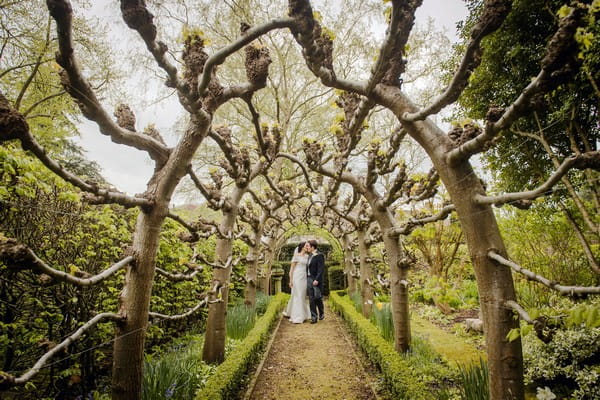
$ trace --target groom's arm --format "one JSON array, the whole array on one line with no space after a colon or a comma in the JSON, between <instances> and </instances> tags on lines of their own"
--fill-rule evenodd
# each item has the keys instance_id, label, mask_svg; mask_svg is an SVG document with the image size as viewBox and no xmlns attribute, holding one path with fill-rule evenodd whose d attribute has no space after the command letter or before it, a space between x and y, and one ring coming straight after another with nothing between
<instances>
[{"instance_id":1,"label":"groom's arm","mask_svg":"<svg viewBox=\"0 0 600 400\"><path fill-rule=\"evenodd\" d=\"M318 281L320 284L324 271L324 255L322 254L318 254L317 257L316 261L317 265L317 274L314 280Z\"/></svg>"}]
</instances>

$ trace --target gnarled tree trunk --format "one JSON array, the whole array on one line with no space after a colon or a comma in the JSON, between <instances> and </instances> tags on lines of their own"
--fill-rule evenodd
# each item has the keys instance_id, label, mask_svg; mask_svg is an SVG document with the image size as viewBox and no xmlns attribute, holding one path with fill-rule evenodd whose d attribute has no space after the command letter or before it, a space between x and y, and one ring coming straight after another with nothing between
<instances>
[{"instance_id":1,"label":"gnarled tree trunk","mask_svg":"<svg viewBox=\"0 0 600 400\"><path fill-rule=\"evenodd\" d=\"M372 312L373 300L373 289L371 285L373 275L370 264L367 262L368 252L368 248L366 242L366 231L358 228L357 233L359 251L360 267L360 283L362 302L362 312L365 318L369 318Z\"/></svg>"}]
</instances>

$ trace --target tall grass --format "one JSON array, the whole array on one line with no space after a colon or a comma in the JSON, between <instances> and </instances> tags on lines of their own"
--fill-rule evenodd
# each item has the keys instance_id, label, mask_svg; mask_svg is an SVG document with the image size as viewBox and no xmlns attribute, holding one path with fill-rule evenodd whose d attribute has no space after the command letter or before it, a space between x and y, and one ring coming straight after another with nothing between
<instances>
[{"instance_id":1,"label":"tall grass","mask_svg":"<svg viewBox=\"0 0 600 400\"><path fill-rule=\"evenodd\" d=\"M233 339L242 339L246 337L255 324L256 318L256 307L249 307L243 304L237 304L228 308L226 322L226 326L227 336Z\"/></svg>"},{"instance_id":2,"label":"tall grass","mask_svg":"<svg viewBox=\"0 0 600 400\"><path fill-rule=\"evenodd\" d=\"M353 304L357 312L361 313L362 315L362 297L360 293L361 292L356 291L349 294L349 297Z\"/></svg>"},{"instance_id":3,"label":"tall grass","mask_svg":"<svg viewBox=\"0 0 600 400\"><path fill-rule=\"evenodd\" d=\"M382 337L386 340L390 342L394 342L394 329L392 319L392 313L390 303L385 303L377 302L372 309L371 317L371 321L379 330Z\"/></svg>"},{"instance_id":4,"label":"tall grass","mask_svg":"<svg viewBox=\"0 0 600 400\"><path fill-rule=\"evenodd\" d=\"M467 366L459 366L459 371L461 398L464 400L489 400L489 392L488 385L489 379L487 363L480 357L479 365L474 363Z\"/></svg>"},{"instance_id":5,"label":"tall grass","mask_svg":"<svg viewBox=\"0 0 600 400\"><path fill-rule=\"evenodd\" d=\"M176 345L167 353L160 356L146 356L144 363L144 369L142 395L142 400L157 400L161 399L184 400L193 398L197 390L203 386L215 367L206 364L201 360L203 337L199 336L193 338L189 343Z\"/></svg>"},{"instance_id":6,"label":"tall grass","mask_svg":"<svg viewBox=\"0 0 600 400\"><path fill-rule=\"evenodd\" d=\"M271 296L268 295L263 292L259 291L256 294L256 314L259 315L263 315L266 311L271 299Z\"/></svg>"}]
</instances>

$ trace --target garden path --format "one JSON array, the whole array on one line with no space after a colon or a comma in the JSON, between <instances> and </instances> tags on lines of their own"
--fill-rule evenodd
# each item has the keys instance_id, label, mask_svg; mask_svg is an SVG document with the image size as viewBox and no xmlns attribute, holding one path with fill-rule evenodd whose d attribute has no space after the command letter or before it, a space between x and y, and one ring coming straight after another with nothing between
<instances>
[{"instance_id":1,"label":"garden path","mask_svg":"<svg viewBox=\"0 0 600 400\"><path fill-rule=\"evenodd\" d=\"M369 400L381 398L372 389L377 386L377 376L364 368L359 351L350 337L346 327L337 315L326 305L325 309L326 315L325 319L315 324L308 322L301 324L291 324L286 317L282 319L265 358L249 388L245 398L250 400L343 399Z\"/></svg>"}]
</instances>

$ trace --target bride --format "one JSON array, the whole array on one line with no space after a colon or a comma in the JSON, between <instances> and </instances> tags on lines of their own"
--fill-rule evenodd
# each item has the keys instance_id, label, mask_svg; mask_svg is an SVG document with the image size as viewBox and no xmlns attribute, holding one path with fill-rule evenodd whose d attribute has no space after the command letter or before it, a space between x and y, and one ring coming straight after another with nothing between
<instances>
[{"instance_id":1,"label":"bride","mask_svg":"<svg viewBox=\"0 0 600 400\"><path fill-rule=\"evenodd\" d=\"M302 323L306 320L310 319L311 317L307 295L307 274L306 269L308 258L308 254L306 250L307 243L303 241L294 251L294 255L292 259L289 275L290 277L291 297L289 301L284 315L289 316L291 323Z\"/></svg>"}]
</instances>

